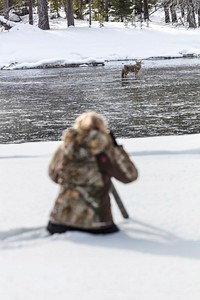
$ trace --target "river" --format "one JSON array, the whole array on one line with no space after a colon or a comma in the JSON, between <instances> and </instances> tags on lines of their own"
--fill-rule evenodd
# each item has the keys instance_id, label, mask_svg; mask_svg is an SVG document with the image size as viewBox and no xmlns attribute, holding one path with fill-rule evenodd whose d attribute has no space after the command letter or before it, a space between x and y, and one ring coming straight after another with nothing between
<instances>
[{"instance_id":1,"label":"river","mask_svg":"<svg viewBox=\"0 0 200 300\"><path fill-rule=\"evenodd\" d=\"M84 66L76 68L71 68L27 70L0 70L0 143L18 143L36 141L52 141L59 140L63 130L70 126L78 115L84 111L93 110L104 115L107 119L110 127L117 137L129 138L168 135L178 135L199 133L200 115L200 59L173 59L167 60L143 61L140 77L137 81L131 73L126 80L121 78L121 68L125 62L108 62L105 66L91 67Z\"/></svg>"}]
</instances>

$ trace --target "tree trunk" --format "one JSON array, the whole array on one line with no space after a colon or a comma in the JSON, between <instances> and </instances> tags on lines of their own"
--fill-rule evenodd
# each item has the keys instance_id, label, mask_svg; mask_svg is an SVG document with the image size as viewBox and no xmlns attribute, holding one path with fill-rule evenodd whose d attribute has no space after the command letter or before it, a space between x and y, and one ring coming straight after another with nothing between
<instances>
[{"instance_id":1,"label":"tree trunk","mask_svg":"<svg viewBox=\"0 0 200 300\"><path fill-rule=\"evenodd\" d=\"M165 23L170 23L169 7L169 5L168 4L164 4L164 9L165 19Z\"/></svg>"},{"instance_id":2,"label":"tree trunk","mask_svg":"<svg viewBox=\"0 0 200 300\"><path fill-rule=\"evenodd\" d=\"M48 12L48 4L47 0L38 0L38 19L39 17L38 26L41 29L46 30L50 29L49 23Z\"/></svg>"},{"instance_id":3,"label":"tree trunk","mask_svg":"<svg viewBox=\"0 0 200 300\"><path fill-rule=\"evenodd\" d=\"M89 0L89 26L90 28L92 23L91 12L91 0Z\"/></svg>"},{"instance_id":4,"label":"tree trunk","mask_svg":"<svg viewBox=\"0 0 200 300\"><path fill-rule=\"evenodd\" d=\"M108 22L109 20L109 0L105 0L105 21Z\"/></svg>"},{"instance_id":5,"label":"tree trunk","mask_svg":"<svg viewBox=\"0 0 200 300\"><path fill-rule=\"evenodd\" d=\"M182 3L180 7L181 11L181 18L183 18L184 20L185 14L184 5Z\"/></svg>"},{"instance_id":6,"label":"tree trunk","mask_svg":"<svg viewBox=\"0 0 200 300\"><path fill-rule=\"evenodd\" d=\"M195 17L195 9L194 4L192 0L188 0L188 4L187 2L188 8L188 13L187 20L189 24L189 28L195 28L197 27Z\"/></svg>"},{"instance_id":7,"label":"tree trunk","mask_svg":"<svg viewBox=\"0 0 200 300\"><path fill-rule=\"evenodd\" d=\"M5 19L9 19L9 0L4 0L4 15Z\"/></svg>"},{"instance_id":8,"label":"tree trunk","mask_svg":"<svg viewBox=\"0 0 200 300\"><path fill-rule=\"evenodd\" d=\"M200 7L198 7L198 27L200 27Z\"/></svg>"},{"instance_id":9,"label":"tree trunk","mask_svg":"<svg viewBox=\"0 0 200 300\"><path fill-rule=\"evenodd\" d=\"M29 24L32 25L33 25L33 5L32 0L30 0L28 1L29 13Z\"/></svg>"},{"instance_id":10,"label":"tree trunk","mask_svg":"<svg viewBox=\"0 0 200 300\"><path fill-rule=\"evenodd\" d=\"M144 20L149 20L148 4L148 0L144 0L144 5L143 3L144 7Z\"/></svg>"},{"instance_id":11,"label":"tree trunk","mask_svg":"<svg viewBox=\"0 0 200 300\"><path fill-rule=\"evenodd\" d=\"M82 20L84 19L83 16L83 0L80 0L79 5L79 7L78 18Z\"/></svg>"},{"instance_id":12,"label":"tree trunk","mask_svg":"<svg viewBox=\"0 0 200 300\"><path fill-rule=\"evenodd\" d=\"M67 3L66 7L67 11L67 23L68 27L70 26L74 26L74 18L73 9L73 5L72 0L67 0L66 5Z\"/></svg>"},{"instance_id":13,"label":"tree trunk","mask_svg":"<svg viewBox=\"0 0 200 300\"><path fill-rule=\"evenodd\" d=\"M174 1L172 1L172 4L170 6L171 17L172 23L173 23L177 22L176 7Z\"/></svg>"}]
</instances>

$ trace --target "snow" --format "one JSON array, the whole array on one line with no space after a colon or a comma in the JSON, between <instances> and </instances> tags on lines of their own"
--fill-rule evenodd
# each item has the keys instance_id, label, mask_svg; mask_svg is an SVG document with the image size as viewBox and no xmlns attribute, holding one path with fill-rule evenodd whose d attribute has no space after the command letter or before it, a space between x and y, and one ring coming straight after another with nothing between
<instances>
[{"instance_id":1,"label":"snow","mask_svg":"<svg viewBox=\"0 0 200 300\"><path fill-rule=\"evenodd\" d=\"M200 300L200 221L199 214L200 204L199 200L200 148L200 134L189 135L141 138L131 139L118 139L131 156L139 171L139 177L136 182L125 185L115 180L114 183L130 216L128 220L123 218L113 198L112 207L114 219L120 229L119 233L107 236L96 236L77 232L48 236L45 227L48 221L48 217L58 191L58 186L49 179L47 172L51 157L60 142L38 142L19 144L0 144L0 180L1 184L0 197L1 216L0 221L0 293L3 300L62 300L66 299L101 300L178 300ZM110 23L101 28L95 22L90 29L87 23L77 22L76 27L64 28L62 23L53 23L51 31L43 31L26 24L19 24L9 31L0 32L0 67L13 63L40 65L44 61L54 61L85 62L92 59L104 60L169 55L177 55L184 49L189 52L193 49L198 52L200 48L200 40L199 29L191 30L161 25L156 21L147 28L125 28L123 24Z\"/></svg>"},{"instance_id":2,"label":"snow","mask_svg":"<svg viewBox=\"0 0 200 300\"><path fill-rule=\"evenodd\" d=\"M18 23L8 31L0 32L0 68L9 68L13 69L20 68L32 68L54 63L57 64L88 63L92 61L98 61L121 60L128 59L132 60L137 59L146 59L150 57L180 57L191 53L198 57L200 53L200 29L186 29L180 26L163 25L161 16L160 20L156 14L151 17L151 21L148 28L144 23L142 30L138 22L136 28L129 23L127 29L123 23L111 22L104 23L104 27L100 27L98 22L92 22L91 29L87 21L75 20L75 26L67 27L66 19L55 20L51 20L51 30L44 31L34 26L24 23Z\"/></svg>"},{"instance_id":3,"label":"snow","mask_svg":"<svg viewBox=\"0 0 200 300\"><path fill-rule=\"evenodd\" d=\"M60 300L67 299L125 299L174 300L179 299L186 300L190 299L199 300L200 294L200 221L199 214L200 134L193 135L158 137L130 139L119 139L131 156L139 170L139 179L135 182L127 185L114 181L115 185L130 216L128 220L123 218L113 198L112 208L115 221L121 229L120 233L109 236L94 236L83 233L69 233L48 237L45 228L48 221L48 216L58 191L57 185L50 181L47 175L49 160L60 142L40 142L20 144L0 145L0 169L1 191L0 205L1 209L0 230L0 276L1 294L6 299L30 299L55 299Z\"/></svg>"}]
</instances>

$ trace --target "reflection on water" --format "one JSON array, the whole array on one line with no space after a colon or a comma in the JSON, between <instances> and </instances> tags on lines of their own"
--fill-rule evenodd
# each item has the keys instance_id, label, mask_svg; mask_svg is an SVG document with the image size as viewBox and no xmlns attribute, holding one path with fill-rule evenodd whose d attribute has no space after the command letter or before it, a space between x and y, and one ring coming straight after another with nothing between
<instances>
[{"instance_id":1,"label":"reflection on water","mask_svg":"<svg viewBox=\"0 0 200 300\"><path fill-rule=\"evenodd\" d=\"M85 111L94 110L104 115L108 120L110 126L118 137L135 137L182 134L199 133L200 115L200 87L199 83L200 73L200 61L171 60L171 65L165 61L159 62L144 61L140 80L135 80L133 74L126 79L121 80L121 71L122 63L110 63L103 67L86 67L59 69L11 71L0 71L0 143L13 143L33 141L59 140L63 130L72 124L76 116Z\"/></svg>"}]
</instances>

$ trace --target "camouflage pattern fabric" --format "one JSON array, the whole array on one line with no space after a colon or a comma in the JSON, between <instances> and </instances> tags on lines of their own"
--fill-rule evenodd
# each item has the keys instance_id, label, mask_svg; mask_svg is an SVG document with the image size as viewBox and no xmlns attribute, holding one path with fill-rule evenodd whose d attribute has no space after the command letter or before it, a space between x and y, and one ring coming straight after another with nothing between
<instances>
[{"instance_id":1,"label":"camouflage pattern fabric","mask_svg":"<svg viewBox=\"0 0 200 300\"><path fill-rule=\"evenodd\" d=\"M72 127L65 131L63 135L63 141L54 155L49 167L49 175L51 179L60 185L60 190L54 206L50 215L50 220L52 223L59 224L81 228L97 228L113 224L112 215L110 210L109 187L109 181L112 176L125 183L133 181L137 178L137 170L122 147L115 147L109 133L101 132L95 129L85 130L77 130ZM106 160L100 173L97 157L105 154ZM107 181L106 192L105 189L105 179Z\"/></svg>"}]
</instances>

